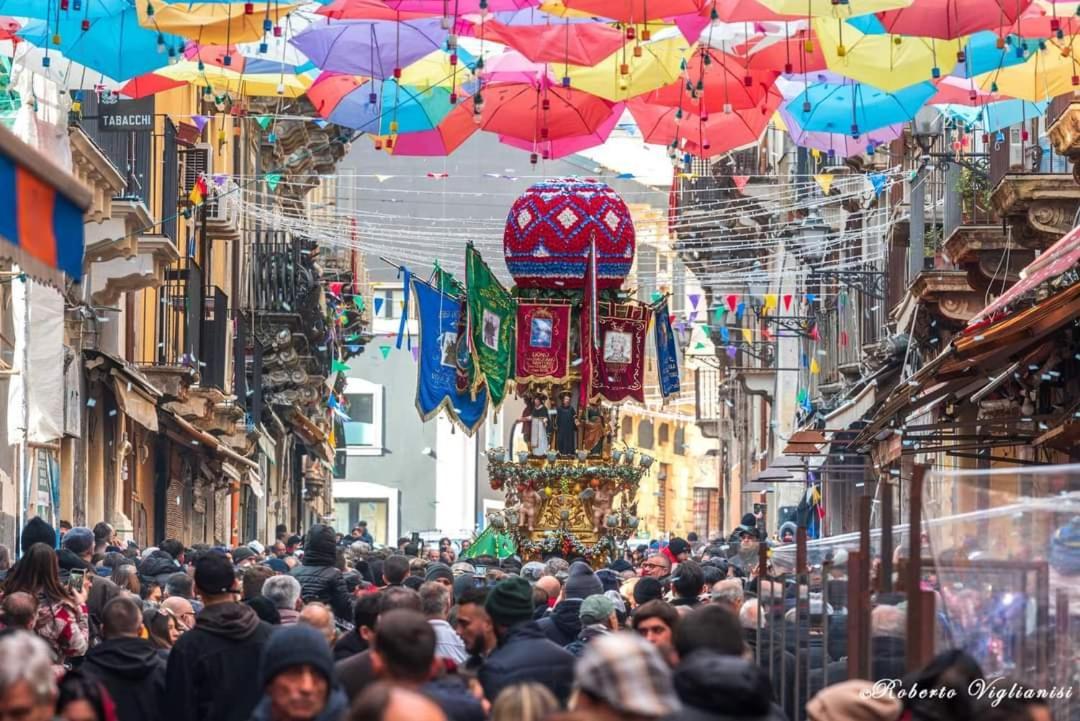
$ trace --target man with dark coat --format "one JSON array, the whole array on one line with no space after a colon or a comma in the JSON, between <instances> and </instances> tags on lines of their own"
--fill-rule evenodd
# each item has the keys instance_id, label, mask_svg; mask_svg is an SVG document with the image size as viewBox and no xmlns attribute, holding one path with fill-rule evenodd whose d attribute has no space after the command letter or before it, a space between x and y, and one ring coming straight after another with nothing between
<instances>
[{"instance_id":1,"label":"man with dark coat","mask_svg":"<svg viewBox=\"0 0 1080 721\"><path fill-rule=\"evenodd\" d=\"M538 627L548 639L563 648L576 640L581 631L580 608L584 598L603 593L603 585L590 566L584 562L578 561L570 565L569 575L561 590L558 602L549 614L538 621Z\"/></svg>"},{"instance_id":2,"label":"man with dark coat","mask_svg":"<svg viewBox=\"0 0 1080 721\"><path fill-rule=\"evenodd\" d=\"M571 407L571 393L565 392L560 395L560 404L555 413L555 424L556 446L557 451L560 455L571 456L575 454L577 449L577 419L575 409Z\"/></svg>"},{"instance_id":3,"label":"man with dark coat","mask_svg":"<svg viewBox=\"0 0 1080 721\"><path fill-rule=\"evenodd\" d=\"M573 686L575 657L546 637L536 622L532 621L533 607L532 591L528 581L518 576L511 576L501 581L492 588L485 603L485 609L493 622L499 646L489 656L479 672L479 680L488 699L495 699L502 689L514 684L533 681L546 686L564 706Z\"/></svg>"},{"instance_id":4,"label":"man with dark coat","mask_svg":"<svg viewBox=\"0 0 1080 721\"><path fill-rule=\"evenodd\" d=\"M785 713L772 701L772 688L767 674L754 664L738 656L728 655L702 649L682 660L674 674L674 686L683 706L681 711L669 717L670 721L729 721L734 718L743 721L786 721Z\"/></svg>"},{"instance_id":5,"label":"man with dark coat","mask_svg":"<svg viewBox=\"0 0 1080 721\"><path fill-rule=\"evenodd\" d=\"M164 589L170 577L183 570L182 564L184 553L184 545L176 539L164 539L158 548L146 556L139 565L139 576L143 579L147 579L155 582Z\"/></svg>"},{"instance_id":6,"label":"man with dark coat","mask_svg":"<svg viewBox=\"0 0 1080 721\"><path fill-rule=\"evenodd\" d=\"M169 700L161 717L169 721L247 721L263 692L251 679L258 666L263 647L271 633L271 626L261 621L251 607L238 601L240 589L232 564L224 554L208 553L197 561L195 569L195 586L205 606L197 618L194 628L181 636L170 653L166 673L166 690Z\"/></svg>"},{"instance_id":7,"label":"man with dark coat","mask_svg":"<svg viewBox=\"0 0 1080 721\"><path fill-rule=\"evenodd\" d=\"M259 670L259 687L266 692L250 717L250 721L339 721L348 708L348 699L335 682L333 661L329 647L321 633L312 627L302 624L295 624L281 629L274 633L264 647Z\"/></svg>"},{"instance_id":8,"label":"man with dark coat","mask_svg":"<svg viewBox=\"0 0 1080 721\"><path fill-rule=\"evenodd\" d=\"M373 661L373 649L368 649L337 662L335 666L336 675L351 702L355 700L366 688L378 679ZM400 586L386 588L378 594L378 606L376 619L371 622L371 630L368 635L370 640L374 638L374 631L379 619L385 614L394 610L411 610L420 613L422 606L420 596L416 591Z\"/></svg>"},{"instance_id":9,"label":"man with dark coat","mask_svg":"<svg viewBox=\"0 0 1080 721\"><path fill-rule=\"evenodd\" d=\"M72 570L81 571L87 574L95 573L94 567L91 562L94 549L94 537L91 529L84 527L74 527L65 534L60 549L57 553L59 568L59 575L62 581L67 581Z\"/></svg>"},{"instance_id":10,"label":"man with dark coat","mask_svg":"<svg viewBox=\"0 0 1080 721\"><path fill-rule=\"evenodd\" d=\"M336 566L336 533L332 527L316 523L308 532L305 544L302 564L292 569L291 574L301 583L301 597L304 602L318 601L331 607L336 617L351 622L352 612L351 597L348 592L342 572Z\"/></svg>"},{"instance_id":11,"label":"man with dark coat","mask_svg":"<svg viewBox=\"0 0 1080 721\"><path fill-rule=\"evenodd\" d=\"M138 637L143 618L140 605L133 597L123 595L115 597L105 605L103 613L103 642L88 652L81 668L85 672L96 677L103 683L116 705L116 717L118 721L138 721L159 717L164 708L166 675L166 661L151 642Z\"/></svg>"}]
</instances>

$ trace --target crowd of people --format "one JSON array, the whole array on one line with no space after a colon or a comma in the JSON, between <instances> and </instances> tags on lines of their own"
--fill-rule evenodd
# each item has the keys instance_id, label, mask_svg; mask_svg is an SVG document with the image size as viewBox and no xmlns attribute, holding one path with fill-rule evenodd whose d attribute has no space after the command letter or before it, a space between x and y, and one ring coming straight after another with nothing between
<instances>
[{"instance_id":1,"label":"crowd of people","mask_svg":"<svg viewBox=\"0 0 1080 721\"><path fill-rule=\"evenodd\" d=\"M610 721L784 721L970 721L1044 721L1050 717L1045 701L1020 695L992 706L966 691L983 672L964 652L949 651L915 674L904 675L902 600L873 598L872 679L848 679L839 626L827 644L814 635L815 620L830 623L829 603L810 590L808 627L795 632L794 592L777 579L759 578L748 560L756 550L759 534L750 518L722 543L703 543L694 536L640 546L596 569L583 559L551 557L541 561L458 557L449 538L426 550L415 535L390 548L378 548L363 524L344 537L325 525L314 525L302 536L279 526L274 542L231 547L184 544L172 538L146 549L119 540L110 525L54 529L37 517L22 529L16 563L0 548L0 719L86 721ZM816 655L821 675L796 685L795 649ZM907 694L903 689L952 689L955 693ZM873 686L880 679L904 679L891 690ZM789 623L782 637L768 630ZM834 558L839 582L844 563Z\"/></svg>"}]
</instances>

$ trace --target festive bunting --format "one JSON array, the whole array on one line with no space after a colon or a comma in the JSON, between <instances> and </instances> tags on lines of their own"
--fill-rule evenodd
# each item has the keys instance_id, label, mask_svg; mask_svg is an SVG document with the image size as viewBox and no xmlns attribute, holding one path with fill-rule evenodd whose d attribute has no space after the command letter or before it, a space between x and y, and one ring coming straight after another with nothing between
<instances>
[{"instance_id":1,"label":"festive bunting","mask_svg":"<svg viewBox=\"0 0 1080 721\"><path fill-rule=\"evenodd\" d=\"M725 326L720 327L720 338L723 343L727 343L729 340L729 329Z\"/></svg>"},{"instance_id":2,"label":"festive bunting","mask_svg":"<svg viewBox=\"0 0 1080 721\"><path fill-rule=\"evenodd\" d=\"M191 119L198 132L201 134L206 125L208 121L208 117L201 115L193 115Z\"/></svg>"},{"instance_id":3,"label":"festive bunting","mask_svg":"<svg viewBox=\"0 0 1080 721\"><path fill-rule=\"evenodd\" d=\"M419 358L419 346L415 346L410 349L414 362L417 362Z\"/></svg>"},{"instance_id":4,"label":"festive bunting","mask_svg":"<svg viewBox=\"0 0 1080 721\"><path fill-rule=\"evenodd\" d=\"M515 299L503 287L471 243L466 248L466 280L469 327L471 332L470 347L476 372L473 389L474 397L481 383L486 383L493 410L497 411L504 400L513 365L516 307Z\"/></svg>"},{"instance_id":5,"label":"festive bunting","mask_svg":"<svg viewBox=\"0 0 1080 721\"><path fill-rule=\"evenodd\" d=\"M729 344L726 348L726 353L729 359L734 360L737 355L737 348Z\"/></svg>"},{"instance_id":6,"label":"festive bunting","mask_svg":"<svg viewBox=\"0 0 1080 721\"><path fill-rule=\"evenodd\" d=\"M697 293L689 293L688 297L691 307L696 309L701 299L701 295Z\"/></svg>"},{"instance_id":7,"label":"festive bunting","mask_svg":"<svg viewBox=\"0 0 1080 721\"><path fill-rule=\"evenodd\" d=\"M764 340L768 342L771 342L773 338L772 334L768 327L768 323L764 323L761 328L761 335Z\"/></svg>"},{"instance_id":8,"label":"festive bunting","mask_svg":"<svg viewBox=\"0 0 1080 721\"><path fill-rule=\"evenodd\" d=\"M839 340L841 347L847 347L849 341L849 337L847 331L840 331Z\"/></svg>"},{"instance_id":9,"label":"festive bunting","mask_svg":"<svg viewBox=\"0 0 1080 721\"><path fill-rule=\"evenodd\" d=\"M792 294L784 294L783 298L784 310L789 312L791 307L793 297Z\"/></svg>"},{"instance_id":10,"label":"festive bunting","mask_svg":"<svg viewBox=\"0 0 1080 721\"><path fill-rule=\"evenodd\" d=\"M748 183L750 176L746 175L735 175L731 177L735 185L737 190L742 191Z\"/></svg>"},{"instance_id":11,"label":"festive bunting","mask_svg":"<svg viewBox=\"0 0 1080 721\"><path fill-rule=\"evenodd\" d=\"M809 357L805 352L801 356L801 364L802 368L807 369L809 368Z\"/></svg>"},{"instance_id":12,"label":"festive bunting","mask_svg":"<svg viewBox=\"0 0 1080 721\"><path fill-rule=\"evenodd\" d=\"M766 314L773 312L777 307L777 303L778 299L776 294L765 294L763 309Z\"/></svg>"},{"instance_id":13,"label":"festive bunting","mask_svg":"<svg viewBox=\"0 0 1080 721\"><path fill-rule=\"evenodd\" d=\"M744 342L749 343L753 342L753 337L751 329L743 326L742 331L742 335Z\"/></svg>"},{"instance_id":14,"label":"festive bunting","mask_svg":"<svg viewBox=\"0 0 1080 721\"><path fill-rule=\"evenodd\" d=\"M732 312L735 312L738 305L738 296L734 294L726 295L726 301L728 309Z\"/></svg>"},{"instance_id":15,"label":"festive bunting","mask_svg":"<svg viewBox=\"0 0 1080 721\"><path fill-rule=\"evenodd\" d=\"M821 340L820 332L816 323L811 327L809 335L810 339L816 342Z\"/></svg>"},{"instance_id":16,"label":"festive bunting","mask_svg":"<svg viewBox=\"0 0 1080 721\"><path fill-rule=\"evenodd\" d=\"M724 306L718 306L714 311L714 323L720 324L724 322L724 318L727 310Z\"/></svg>"},{"instance_id":17,"label":"festive bunting","mask_svg":"<svg viewBox=\"0 0 1080 721\"><path fill-rule=\"evenodd\" d=\"M387 358L391 350L391 345L380 345L379 348L383 359Z\"/></svg>"},{"instance_id":18,"label":"festive bunting","mask_svg":"<svg viewBox=\"0 0 1080 721\"><path fill-rule=\"evenodd\" d=\"M828 195L833 183L833 175L828 173L814 175L814 178L821 189L824 195Z\"/></svg>"},{"instance_id":19,"label":"festive bunting","mask_svg":"<svg viewBox=\"0 0 1080 721\"><path fill-rule=\"evenodd\" d=\"M517 306L516 371L516 382L520 384L544 380L564 380L570 371L569 347L570 343L571 305L520 301Z\"/></svg>"},{"instance_id":20,"label":"festive bunting","mask_svg":"<svg viewBox=\"0 0 1080 721\"><path fill-rule=\"evenodd\" d=\"M810 364L810 373L816 375L820 373L820 367L816 359L817 358L812 358Z\"/></svg>"},{"instance_id":21,"label":"festive bunting","mask_svg":"<svg viewBox=\"0 0 1080 721\"><path fill-rule=\"evenodd\" d=\"M280 182L282 177L280 173L269 173L264 176L268 190L273 193Z\"/></svg>"},{"instance_id":22,"label":"festive bunting","mask_svg":"<svg viewBox=\"0 0 1080 721\"><path fill-rule=\"evenodd\" d=\"M657 358L656 365L661 395L665 398L678 393L680 389L680 382L677 353L677 349L672 329L668 320L667 305L665 301L656 311L654 326L654 336ZM698 342L694 348L700 350L706 348L704 343ZM707 335L709 326L702 326Z\"/></svg>"},{"instance_id":23,"label":"festive bunting","mask_svg":"<svg viewBox=\"0 0 1080 721\"><path fill-rule=\"evenodd\" d=\"M200 174L194 183L188 197L190 203L196 206L201 205L207 194L207 187L205 175Z\"/></svg>"},{"instance_id":24,"label":"festive bunting","mask_svg":"<svg viewBox=\"0 0 1080 721\"><path fill-rule=\"evenodd\" d=\"M438 172L440 173L433 172L429 172L425 175L429 178L434 179L447 179L449 176L449 174L445 172Z\"/></svg>"},{"instance_id":25,"label":"festive bunting","mask_svg":"<svg viewBox=\"0 0 1080 721\"><path fill-rule=\"evenodd\" d=\"M689 313L688 320L691 322L695 322L697 318L698 311L696 310L690 310Z\"/></svg>"},{"instance_id":26,"label":"festive bunting","mask_svg":"<svg viewBox=\"0 0 1080 721\"><path fill-rule=\"evenodd\" d=\"M353 296L353 301L358 310L363 311L365 308L365 301L361 295L358 294Z\"/></svg>"},{"instance_id":27,"label":"festive bunting","mask_svg":"<svg viewBox=\"0 0 1080 721\"><path fill-rule=\"evenodd\" d=\"M332 363L331 371L332 373L343 372L347 372L351 369L347 364L340 360L335 359Z\"/></svg>"},{"instance_id":28,"label":"festive bunting","mask_svg":"<svg viewBox=\"0 0 1080 721\"><path fill-rule=\"evenodd\" d=\"M806 302L809 306L816 302L816 293L807 293L805 296Z\"/></svg>"},{"instance_id":29,"label":"festive bunting","mask_svg":"<svg viewBox=\"0 0 1080 721\"><path fill-rule=\"evenodd\" d=\"M377 296L373 299L375 314L377 316L381 314L381 310L384 303L384 297Z\"/></svg>"},{"instance_id":30,"label":"festive bunting","mask_svg":"<svg viewBox=\"0 0 1080 721\"><path fill-rule=\"evenodd\" d=\"M272 121L272 117L268 115L261 115L256 117L256 121L260 128L264 130L268 128Z\"/></svg>"},{"instance_id":31,"label":"festive bunting","mask_svg":"<svg viewBox=\"0 0 1080 721\"><path fill-rule=\"evenodd\" d=\"M663 294L659 291L653 291L650 296L652 303L657 303L663 298Z\"/></svg>"},{"instance_id":32,"label":"festive bunting","mask_svg":"<svg viewBox=\"0 0 1080 721\"><path fill-rule=\"evenodd\" d=\"M875 195L880 195L885 188L887 180L885 173L872 173L867 176L874 190Z\"/></svg>"},{"instance_id":33,"label":"festive bunting","mask_svg":"<svg viewBox=\"0 0 1080 721\"><path fill-rule=\"evenodd\" d=\"M804 388L800 388L797 392L797 402L800 404L805 404L808 400L808 391Z\"/></svg>"},{"instance_id":34,"label":"festive bunting","mask_svg":"<svg viewBox=\"0 0 1080 721\"><path fill-rule=\"evenodd\" d=\"M328 288L331 295L335 296L340 298L342 294L342 290L344 283L340 281L332 281L328 283Z\"/></svg>"},{"instance_id":35,"label":"festive bunting","mask_svg":"<svg viewBox=\"0 0 1080 721\"><path fill-rule=\"evenodd\" d=\"M743 315L745 311L745 303L739 302L735 310L736 314L736 322L740 324Z\"/></svg>"}]
</instances>

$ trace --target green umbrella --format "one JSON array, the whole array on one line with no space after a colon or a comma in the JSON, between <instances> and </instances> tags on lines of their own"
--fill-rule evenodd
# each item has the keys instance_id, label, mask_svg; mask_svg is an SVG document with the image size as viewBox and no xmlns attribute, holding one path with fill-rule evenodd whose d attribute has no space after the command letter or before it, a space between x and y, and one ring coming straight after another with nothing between
<instances>
[{"instance_id":1,"label":"green umbrella","mask_svg":"<svg viewBox=\"0 0 1080 721\"><path fill-rule=\"evenodd\" d=\"M512 538L509 534L498 532L493 525L488 525L480 534L466 551L461 554L461 558L470 559L482 556L489 556L500 559L510 557L516 553L516 546Z\"/></svg>"}]
</instances>

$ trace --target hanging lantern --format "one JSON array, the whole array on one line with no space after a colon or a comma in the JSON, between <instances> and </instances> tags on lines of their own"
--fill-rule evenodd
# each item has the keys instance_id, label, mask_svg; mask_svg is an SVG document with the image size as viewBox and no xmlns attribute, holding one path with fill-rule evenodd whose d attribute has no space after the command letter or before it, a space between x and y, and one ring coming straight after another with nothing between
<instances>
[{"instance_id":1,"label":"hanging lantern","mask_svg":"<svg viewBox=\"0 0 1080 721\"><path fill-rule=\"evenodd\" d=\"M449 30L451 26L451 18L445 15L441 18L440 25L443 30Z\"/></svg>"},{"instance_id":2,"label":"hanging lantern","mask_svg":"<svg viewBox=\"0 0 1080 721\"><path fill-rule=\"evenodd\" d=\"M259 43L258 48L258 54L266 54L268 51L268 44L264 41Z\"/></svg>"},{"instance_id":3,"label":"hanging lantern","mask_svg":"<svg viewBox=\"0 0 1080 721\"><path fill-rule=\"evenodd\" d=\"M47 55L42 57L42 67L45 68L49 68L51 64L51 60Z\"/></svg>"},{"instance_id":4,"label":"hanging lantern","mask_svg":"<svg viewBox=\"0 0 1080 721\"><path fill-rule=\"evenodd\" d=\"M165 49L165 40L163 35L159 33L157 37L157 53L164 53Z\"/></svg>"},{"instance_id":5,"label":"hanging lantern","mask_svg":"<svg viewBox=\"0 0 1080 721\"><path fill-rule=\"evenodd\" d=\"M802 107L802 112L805 113L810 113L811 111L811 103L807 100L803 102Z\"/></svg>"},{"instance_id":6,"label":"hanging lantern","mask_svg":"<svg viewBox=\"0 0 1080 721\"><path fill-rule=\"evenodd\" d=\"M1028 141L1030 136L1028 130L1024 129L1021 133L1021 138L1022 142L1026 142Z\"/></svg>"},{"instance_id":7,"label":"hanging lantern","mask_svg":"<svg viewBox=\"0 0 1080 721\"><path fill-rule=\"evenodd\" d=\"M451 33L447 37L446 41L448 50L453 51L457 49L458 43L458 39L456 34Z\"/></svg>"},{"instance_id":8,"label":"hanging lantern","mask_svg":"<svg viewBox=\"0 0 1080 721\"><path fill-rule=\"evenodd\" d=\"M839 44L836 50L838 57L846 57L846 48L843 44Z\"/></svg>"},{"instance_id":9,"label":"hanging lantern","mask_svg":"<svg viewBox=\"0 0 1080 721\"><path fill-rule=\"evenodd\" d=\"M814 45L812 39L808 39L804 41L804 51L807 53L814 53Z\"/></svg>"},{"instance_id":10,"label":"hanging lantern","mask_svg":"<svg viewBox=\"0 0 1080 721\"><path fill-rule=\"evenodd\" d=\"M533 165L537 165L539 159L538 154L534 152L530 154L530 164Z\"/></svg>"},{"instance_id":11,"label":"hanging lantern","mask_svg":"<svg viewBox=\"0 0 1080 721\"><path fill-rule=\"evenodd\" d=\"M456 105L458 98L457 93L455 92L451 92L448 99L450 104L452 105Z\"/></svg>"},{"instance_id":12,"label":"hanging lantern","mask_svg":"<svg viewBox=\"0 0 1080 721\"><path fill-rule=\"evenodd\" d=\"M546 97L541 100L541 109L544 111L549 111L551 108L551 104L549 98Z\"/></svg>"},{"instance_id":13,"label":"hanging lantern","mask_svg":"<svg viewBox=\"0 0 1080 721\"><path fill-rule=\"evenodd\" d=\"M392 150L392 149L394 145L394 141L392 137L388 138L386 138L385 142L385 146L387 150Z\"/></svg>"},{"instance_id":14,"label":"hanging lantern","mask_svg":"<svg viewBox=\"0 0 1080 721\"><path fill-rule=\"evenodd\" d=\"M244 2L244 15L254 15L254 2Z\"/></svg>"},{"instance_id":15,"label":"hanging lantern","mask_svg":"<svg viewBox=\"0 0 1080 721\"><path fill-rule=\"evenodd\" d=\"M642 42L647 42L651 40L651 31L647 28L643 28L641 32L640 38Z\"/></svg>"},{"instance_id":16,"label":"hanging lantern","mask_svg":"<svg viewBox=\"0 0 1080 721\"><path fill-rule=\"evenodd\" d=\"M278 38L282 37L283 31L281 25L274 25L273 28L273 36Z\"/></svg>"},{"instance_id":17,"label":"hanging lantern","mask_svg":"<svg viewBox=\"0 0 1080 721\"><path fill-rule=\"evenodd\" d=\"M972 88L969 92L969 100L972 101L976 101L978 96L977 90L973 89Z\"/></svg>"},{"instance_id":18,"label":"hanging lantern","mask_svg":"<svg viewBox=\"0 0 1080 721\"><path fill-rule=\"evenodd\" d=\"M541 156L543 160L549 160L551 156L551 153L549 148L546 147L542 149Z\"/></svg>"},{"instance_id":19,"label":"hanging lantern","mask_svg":"<svg viewBox=\"0 0 1080 721\"><path fill-rule=\"evenodd\" d=\"M69 0L60 0L60 9L63 11L67 11L69 8Z\"/></svg>"},{"instance_id":20,"label":"hanging lantern","mask_svg":"<svg viewBox=\"0 0 1080 721\"><path fill-rule=\"evenodd\" d=\"M391 120L388 126L390 134L394 135L398 133L399 125L396 120Z\"/></svg>"},{"instance_id":21,"label":"hanging lantern","mask_svg":"<svg viewBox=\"0 0 1080 721\"><path fill-rule=\"evenodd\" d=\"M540 138L546 140L549 136L549 130L546 126L541 128L540 129Z\"/></svg>"},{"instance_id":22,"label":"hanging lantern","mask_svg":"<svg viewBox=\"0 0 1080 721\"><path fill-rule=\"evenodd\" d=\"M1060 19L1056 17L1052 17L1050 21L1050 29L1055 32L1061 29Z\"/></svg>"},{"instance_id":23,"label":"hanging lantern","mask_svg":"<svg viewBox=\"0 0 1080 721\"><path fill-rule=\"evenodd\" d=\"M851 134L853 138L858 139L860 135L859 126L854 122L851 127Z\"/></svg>"},{"instance_id":24,"label":"hanging lantern","mask_svg":"<svg viewBox=\"0 0 1080 721\"><path fill-rule=\"evenodd\" d=\"M168 65L175 65L178 60L176 50L174 47L168 47Z\"/></svg>"},{"instance_id":25,"label":"hanging lantern","mask_svg":"<svg viewBox=\"0 0 1080 721\"><path fill-rule=\"evenodd\" d=\"M268 17L264 19L262 24L263 32L271 32L273 28L273 23Z\"/></svg>"},{"instance_id":26,"label":"hanging lantern","mask_svg":"<svg viewBox=\"0 0 1080 721\"><path fill-rule=\"evenodd\" d=\"M733 106L729 103L725 103L723 106L723 113L726 115L730 115L733 111Z\"/></svg>"},{"instance_id":27,"label":"hanging lantern","mask_svg":"<svg viewBox=\"0 0 1080 721\"><path fill-rule=\"evenodd\" d=\"M625 35L626 39L631 41L636 39L636 28L632 25L628 25L626 28Z\"/></svg>"},{"instance_id":28,"label":"hanging lantern","mask_svg":"<svg viewBox=\"0 0 1080 721\"><path fill-rule=\"evenodd\" d=\"M620 75L624 76L629 74L629 65L626 63L622 63L620 66Z\"/></svg>"},{"instance_id":29,"label":"hanging lantern","mask_svg":"<svg viewBox=\"0 0 1080 721\"><path fill-rule=\"evenodd\" d=\"M395 67L393 70L393 76L396 80L400 80L402 76L402 67Z\"/></svg>"},{"instance_id":30,"label":"hanging lantern","mask_svg":"<svg viewBox=\"0 0 1080 721\"><path fill-rule=\"evenodd\" d=\"M285 84L280 81L276 87L276 95L285 95Z\"/></svg>"},{"instance_id":31,"label":"hanging lantern","mask_svg":"<svg viewBox=\"0 0 1080 721\"><path fill-rule=\"evenodd\" d=\"M458 63L458 55L455 53L451 53L449 57L449 64L452 66L456 66Z\"/></svg>"},{"instance_id":32,"label":"hanging lantern","mask_svg":"<svg viewBox=\"0 0 1080 721\"><path fill-rule=\"evenodd\" d=\"M1006 39L1000 36L995 40L995 45L996 49L1001 50L1005 49L1006 45Z\"/></svg>"},{"instance_id":33,"label":"hanging lantern","mask_svg":"<svg viewBox=\"0 0 1080 721\"><path fill-rule=\"evenodd\" d=\"M232 65L232 58L231 54L225 54L222 60L223 66L227 67Z\"/></svg>"},{"instance_id":34,"label":"hanging lantern","mask_svg":"<svg viewBox=\"0 0 1080 721\"><path fill-rule=\"evenodd\" d=\"M959 50L957 53L957 62L962 63L966 62L966 52L963 50Z\"/></svg>"},{"instance_id":35,"label":"hanging lantern","mask_svg":"<svg viewBox=\"0 0 1080 721\"><path fill-rule=\"evenodd\" d=\"M569 89L571 86L571 78L568 76L563 76L561 80L561 86L565 89Z\"/></svg>"},{"instance_id":36,"label":"hanging lantern","mask_svg":"<svg viewBox=\"0 0 1080 721\"><path fill-rule=\"evenodd\" d=\"M383 143L382 139L377 139L374 144L375 149L378 150L382 150L383 148Z\"/></svg>"},{"instance_id":37,"label":"hanging lantern","mask_svg":"<svg viewBox=\"0 0 1080 721\"><path fill-rule=\"evenodd\" d=\"M81 28L84 32L90 29L91 24L89 20L84 18L81 22Z\"/></svg>"},{"instance_id":38,"label":"hanging lantern","mask_svg":"<svg viewBox=\"0 0 1080 721\"><path fill-rule=\"evenodd\" d=\"M639 58L643 56L643 48L639 45L635 45L633 49L633 55L635 58Z\"/></svg>"},{"instance_id":39,"label":"hanging lantern","mask_svg":"<svg viewBox=\"0 0 1080 721\"><path fill-rule=\"evenodd\" d=\"M792 74L793 72L793 64L789 62L784 64L784 73L787 74Z\"/></svg>"},{"instance_id":40,"label":"hanging lantern","mask_svg":"<svg viewBox=\"0 0 1080 721\"><path fill-rule=\"evenodd\" d=\"M151 2L148 1L146 7L146 15L149 16L153 16L154 12L154 8Z\"/></svg>"},{"instance_id":41,"label":"hanging lantern","mask_svg":"<svg viewBox=\"0 0 1080 721\"><path fill-rule=\"evenodd\" d=\"M743 79L744 86L748 88L753 86L753 78L748 73Z\"/></svg>"},{"instance_id":42,"label":"hanging lantern","mask_svg":"<svg viewBox=\"0 0 1080 721\"><path fill-rule=\"evenodd\" d=\"M931 67L931 74L932 78L937 79L941 77L941 70L938 66Z\"/></svg>"},{"instance_id":43,"label":"hanging lantern","mask_svg":"<svg viewBox=\"0 0 1080 721\"><path fill-rule=\"evenodd\" d=\"M61 37L59 33L57 33L52 36L51 40L53 45L59 46L61 42ZM159 53L164 47L163 45L159 45Z\"/></svg>"}]
</instances>

